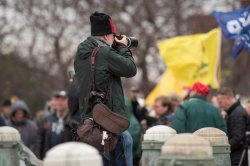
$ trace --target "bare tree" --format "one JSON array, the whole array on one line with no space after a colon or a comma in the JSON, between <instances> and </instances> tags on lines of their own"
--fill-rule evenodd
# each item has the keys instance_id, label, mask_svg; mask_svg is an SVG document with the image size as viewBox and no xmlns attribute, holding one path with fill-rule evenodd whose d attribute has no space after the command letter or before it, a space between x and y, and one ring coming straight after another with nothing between
<instances>
[{"instance_id":1,"label":"bare tree","mask_svg":"<svg viewBox=\"0 0 250 166\"><path fill-rule=\"evenodd\" d=\"M210 22L202 19L212 19L204 14L203 7L212 2L196 0L192 1L172 0L174 1L158 0L154 1L144 0L121 0L117 1L111 0L87 0L83 1L77 0L63 0L59 1L55 0L24 0L12 1L2 0L0 3L0 38L2 42L0 44L0 52L16 52L30 68L53 77L58 83L56 88L64 88L68 81L67 76L67 72L70 66L72 66L75 52L78 44L90 35L90 30L89 15L95 11L104 12L112 16L116 26L117 33L122 33L131 36L136 36L139 40L139 47L131 50L135 53L135 58L138 68L138 79L134 81L140 85L144 94L147 94L153 86L157 83L156 81L166 68L159 54L156 46L159 41L165 39L179 35L190 34L195 32L196 24L192 24L193 21L199 22L200 32L205 32L209 26L204 26ZM232 2L229 3L225 0L220 2L221 5L225 4L234 7ZM233 63L228 63L224 68L230 68ZM126 81L127 84L132 84L131 81ZM241 65L246 67L248 63ZM238 83L240 88L241 83Z\"/></svg>"}]
</instances>

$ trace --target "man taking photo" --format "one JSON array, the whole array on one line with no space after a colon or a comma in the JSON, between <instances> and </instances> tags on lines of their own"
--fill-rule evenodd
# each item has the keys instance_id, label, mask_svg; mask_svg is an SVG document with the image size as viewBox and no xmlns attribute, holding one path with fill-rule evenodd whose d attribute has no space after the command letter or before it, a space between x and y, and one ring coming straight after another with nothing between
<instances>
[{"instance_id":1,"label":"man taking photo","mask_svg":"<svg viewBox=\"0 0 250 166\"><path fill-rule=\"evenodd\" d=\"M103 13L95 12L90 16L91 30L91 36L89 37L78 46L77 52L75 57L74 66L76 76L79 86L79 108L82 115L84 115L83 119L92 118L91 105L89 98L91 87L97 92L104 95L105 104L114 112L120 114L118 115L126 116L124 97L124 94L121 83L121 77L131 77L135 76L137 70L131 51L127 48L128 43L124 34L120 40L115 37L115 29L111 17ZM122 165L132 166L132 139L127 130L122 133L113 154L111 156L111 160L104 156L103 157L104 165L108 165L112 163L117 166ZM96 54L95 65L95 72L92 72L91 63L91 54L96 47L100 48ZM115 42L115 47L111 45Z\"/></svg>"}]
</instances>

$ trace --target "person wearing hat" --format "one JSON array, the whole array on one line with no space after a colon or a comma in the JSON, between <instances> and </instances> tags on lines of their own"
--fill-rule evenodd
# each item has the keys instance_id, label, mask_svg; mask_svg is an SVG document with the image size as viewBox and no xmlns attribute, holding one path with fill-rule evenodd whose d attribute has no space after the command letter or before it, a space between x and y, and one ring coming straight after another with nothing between
<instances>
[{"instance_id":1,"label":"person wearing hat","mask_svg":"<svg viewBox=\"0 0 250 166\"><path fill-rule=\"evenodd\" d=\"M128 43L124 34L120 40L115 35L115 27L112 20L110 16L104 13L95 12L90 16L91 30L91 36L79 44L74 61L74 68L79 86L79 108L81 113L85 112L84 118L92 118L90 103L88 99L91 91L90 87L93 85L93 81L92 74L94 74L95 86L94 90L105 95L105 102L108 107L113 111L123 116L127 116L125 109L124 94L121 82L121 77L132 77L136 75L137 69L133 58L132 53L127 46ZM96 47L100 47L100 48L96 55L95 68L95 73L91 72L91 53ZM126 165L132 165L132 156L127 156L130 152L127 153L128 149L125 148L124 151L126 158ZM131 137L127 131L121 135L122 140L131 141ZM124 161L117 158L120 154L115 154L115 160L119 163L115 163L115 165L118 165ZM110 161L106 158L104 158L104 165ZM123 148L128 145L128 142L123 142ZM130 148L132 154L132 146ZM119 146L115 146L118 148Z\"/></svg>"},{"instance_id":2,"label":"person wearing hat","mask_svg":"<svg viewBox=\"0 0 250 166\"><path fill-rule=\"evenodd\" d=\"M181 104L179 108L177 110L173 118L172 124L172 128L174 128L177 132L178 133L192 133L201 128L208 127L214 127L219 129L225 132L227 132L227 130L225 122L220 113L220 109L216 107L209 103L206 98L210 91L209 87L199 82L197 82L191 87L187 87L190 91L190 98Z\"/></svg>"},{"instance_id":3,"label":"person wearing hat","mask_svg":"<svg viewBox=\"0 0 250 166\"><path fill-rule=\"evenodd\" d=\"M50 104L51 108L51 113L44 116L39 126L40 133L40 137L39 139L40 143L39 150L39 159L43 159L47 151L53 147L61 143L63 143L69 141L69 138L71 134L65 126L69 111L68 110L68 99L66 91L62 90L61 91L57 91L53 93Z\"/></svg>"}]
</instances>

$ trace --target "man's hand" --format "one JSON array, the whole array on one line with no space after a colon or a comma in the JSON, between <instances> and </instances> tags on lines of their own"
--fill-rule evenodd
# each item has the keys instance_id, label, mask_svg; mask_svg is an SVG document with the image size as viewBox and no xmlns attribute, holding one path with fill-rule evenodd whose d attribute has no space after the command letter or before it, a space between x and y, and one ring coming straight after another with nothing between
<instances>
[{"instance_id":1,"label":"man's hand","mask_svg":"<svg viewBox=\"0 0 250 166\"><path fill-rule=\"evenodd\" d=\"M125 35L121 35L121 37L123 38L119 39L116 37L115 36L115 41L119 47L120 46L122 45L126 47L127 47L128 43Z\"/></svg>"}]
</instances>

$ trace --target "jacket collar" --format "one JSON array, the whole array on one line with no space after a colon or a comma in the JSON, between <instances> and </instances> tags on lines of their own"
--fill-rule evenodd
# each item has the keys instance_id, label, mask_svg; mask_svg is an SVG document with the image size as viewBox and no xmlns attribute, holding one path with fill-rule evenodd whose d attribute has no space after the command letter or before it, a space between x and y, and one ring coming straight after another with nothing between
<instances>
[{"instance_id":1,"label":"jacket collar","mask_svg":"<svg viewBox=\"0 0 250 166\"><path fill-rule=\"evenodd\" d=\"M27 119L24 119L24 120L20 122L16 122L15 120L11 119L11 123L15 125L16 126L21 127L19 126L23 126L27 123Z\"/></svg>"},{"instance_id":2,"label":"jacket collar","mask_svg":"<svg viewBox=\"0 0 250 166\"><path fill-rule=\"evenodd\" d=\"M234 111L232 110L236 110L234 109L241 104L240 101L235 102L234 104L229 107L230 108L225 111L229 114L230 114Z\"/></svg>"},{"instance_id":3,"label":"jacket collar","mask_svg":"<svg viewBox=\"0 0 250 166\"><path fill-rule=\"evenodd\" d=\"M110 46L108 44L98 38L99 37L93 36L88 37L92 40L94 40L98 45L99 46Z\"/></svg>"},{"instance_id":4,"label":"jacket collar","mask_svg":"<svg viewBox=\"0 0 250 166\"><path fill-rule=\"evenodd\" d=\"M192 99L200 99L206 101L206 97L201 95L195 95L189 98Z\"/></svg>"}]
</instances>

